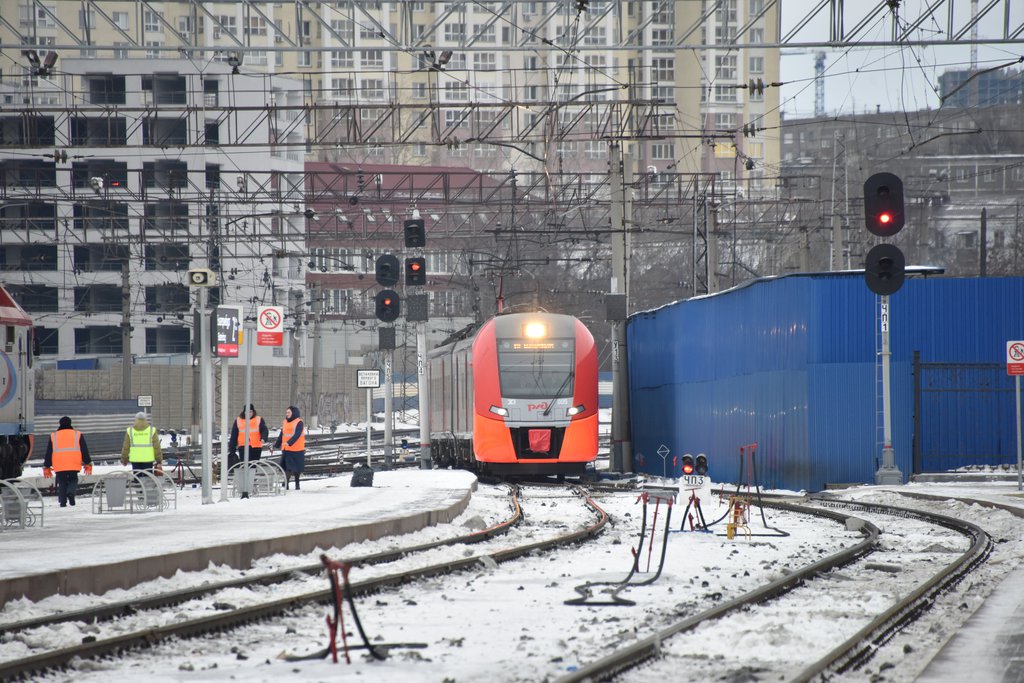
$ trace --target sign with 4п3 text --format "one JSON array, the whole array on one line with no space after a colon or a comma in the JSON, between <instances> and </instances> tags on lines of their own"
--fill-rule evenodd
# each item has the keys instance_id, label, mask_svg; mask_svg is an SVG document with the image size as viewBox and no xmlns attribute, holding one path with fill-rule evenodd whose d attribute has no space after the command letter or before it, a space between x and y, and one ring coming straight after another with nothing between
<instances>
[{"instance_id":1,"label":"sign with 4\u043f3 text","mask_svg":"<svg viewBox=\"0 0 1024 683\"><path fill-rule=\"evenodd\" d=\"M262 306L258 309L256 337L257 345L262 346L283 346L284 317L283 306Z\"/></svg>"},{"instance_id":2,"label":"sign with 4\u043f3 text","mask_svg":"<svg viewBox=\"0 0 1024 683\"><path fill-rule=\"evenodd\" d=\"M1008 376L1017 376L1024 375L1024 341L1008 341L1006 354L1007 372Z\"/></svg>"}]
</instances>

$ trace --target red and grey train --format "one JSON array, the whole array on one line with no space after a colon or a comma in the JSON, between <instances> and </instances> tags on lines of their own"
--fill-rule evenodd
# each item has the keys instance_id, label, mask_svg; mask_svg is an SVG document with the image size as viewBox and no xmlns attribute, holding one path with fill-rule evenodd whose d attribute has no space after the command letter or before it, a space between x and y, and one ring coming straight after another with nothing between
<instances>
[{"instance_id":1,"label":"red and grey train","mask_svg":"<svg viewBox=\"0 0 1024 683\"><path fill-rule=\"evenodd\" d=\"M24 463L32 449L34 422L34 398L35 390L33 373L34 333L32 320L4 289L0 288L0 365L0 479L13 479L21 476Z\"/></svg>"},{"instance_id":2,"label":"red and grey train","mask_svg":"<svg viewBox=\"0 0 1024 683\"><path fill-rule=\"evenodd\" d=\"M598 369L597 352L593 336L581 321L571 316L545 313L519 313L500 315L457 335L428 353L430 431L431 453L436 465L468 467L495 474L579 474L596 459L598 443Z\"/></svg>"}]
</instances>

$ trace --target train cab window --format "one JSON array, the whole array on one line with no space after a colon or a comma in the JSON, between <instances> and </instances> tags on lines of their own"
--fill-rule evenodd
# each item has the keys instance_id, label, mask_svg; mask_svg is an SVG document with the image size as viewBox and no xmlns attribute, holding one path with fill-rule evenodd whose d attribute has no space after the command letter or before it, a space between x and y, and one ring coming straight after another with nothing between
<instances>
[{"instance_id":1,"label":"train cab window","mask_svg":"<svg viewBox=\"0 0 1024 683\"><path fill-rule=\"evenodd\" d=\"M573 366L573 353L568 343L563 343L555 350L519 350L508 348L499 348L499 374L502 396L506 398L528 398L535 397L544 398L572 396L574 387Z\"/></svg>"},{"instance_id":2,"label":"train cab window","mask_svg":"<svg viewBox=\"0 0 1024 683\"><path fill-rule=\"evenodd\" d=\"M5 341L5 350L8 352L13 352L16 339L16 328L13 326L6 326Z\"/></svg>"}]
</instances>

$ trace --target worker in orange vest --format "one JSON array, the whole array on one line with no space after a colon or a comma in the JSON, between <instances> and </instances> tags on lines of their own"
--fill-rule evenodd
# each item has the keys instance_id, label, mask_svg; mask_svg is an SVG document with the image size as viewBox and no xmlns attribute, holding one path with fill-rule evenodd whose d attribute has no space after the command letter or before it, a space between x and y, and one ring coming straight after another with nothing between
<instances>
[{"instance_id":1,"label":"worker in orange vest","mask_svg":"<svg viewBox=\"0 0 1024 683\"><path fill-rule=\"evenodd\" d=\"M304 468L305 444L305 431L298 407L294 406L289 406L286 411L281 431L272 448L281 448L282 454L282 467L285 471L286 481L286 488L288 488L288 481L294 474L295 489L299 490L300 475Z\"/></svg>"},{"instance_id":2,"label":"worker in orange vest","mask_svg":"<svg viewBox=\"0 0 1024 683\"><path fill-rule=\"evenodd\" d=\"M232 427L228 444L229 460L229 467L245 459L246 431L248 428L249 461L260 460L262 452L262 447L269 438L269 429L263 418L257 414L254 405L250 403L248 420L246 417L244 408L236 419Z\"/></svg>"},{"instance_id":3,"label":"worker in orange vest","mask_svg":"<svg viewBox=\"0 0 1024 683\"><path fill-rule=\"evenodd\" d=\"M69 501L71 506L75 506L75 497L78 481L78 471L82 468L87 476L92 474L91 458L83 434L72 428L71 417L65 416L60 418L58 430L51 434L44 459L44 477L51 478L56 471L56 488L60 507L65 507Z\"/></svg>"}]
</instances>

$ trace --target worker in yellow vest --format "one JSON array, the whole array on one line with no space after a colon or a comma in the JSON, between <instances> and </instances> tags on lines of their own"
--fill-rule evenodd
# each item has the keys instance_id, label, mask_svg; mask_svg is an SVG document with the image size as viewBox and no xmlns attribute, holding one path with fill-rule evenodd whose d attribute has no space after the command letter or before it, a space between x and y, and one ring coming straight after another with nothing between
<instances>
[{"instance_id":1,"label":"worker in yellow vest","mask_svg":"<svg viewBox=\"0 0 1024 683\"><path fill-rule=\"evenodd\" d=\"M133 426L127 428L122 447L121 460L123 465L131 464L133 470L161 470L162 453L159 435L156 429L149 424L148 417L145 412L137 412Z\"/></svg>"},{"instance_id":2,"label":"worker in yellow vest","mask_svg":"<svg viewBox=\"0 0 1024 683\"><path fill-rule=\"evenodd\" d=\"M261 458L263 446L269 438L269 429L263 418L257 414L254 405L250 403L248 419L244 408L232 425L228 446L229 459L228 463L230 468L245 458L245 448L247 442L249 446L249 460L253 461ZM248 435L248 442L245 440Z\"/></svg>"},{"instance_id":3,"label":"worker in yellow vest","mask_svg":"<svg viewBox=\"0 0 1024 683\"><path fill-rule=\"evenodd\" d=\"M288 488L288 482L294 475L295 489L299 490L300 475L304 468L305 444L305 431L298 407L294 406L289 406L286 411L281 431L272 448L281 448L282 454L282 467L285 471L286 481L286 488Z\"/></svg>"},{"instance_id":4,"label":"worker in yellow vest","mask_svg":"<svg viewBox=\"0 0 1024 683\"><path fill-rule=\"evenodd\" d=\"M87 475L92 474L91 460L84 437L81 432L73 429L70 416L60 417L58 430L51 434L44 459L44 478L51 478L56 471L56 489L60 506L65 508L69 501L71 506L75 506L78 480L78 472L81 468Z\"/></svg>"}]
</instances>

